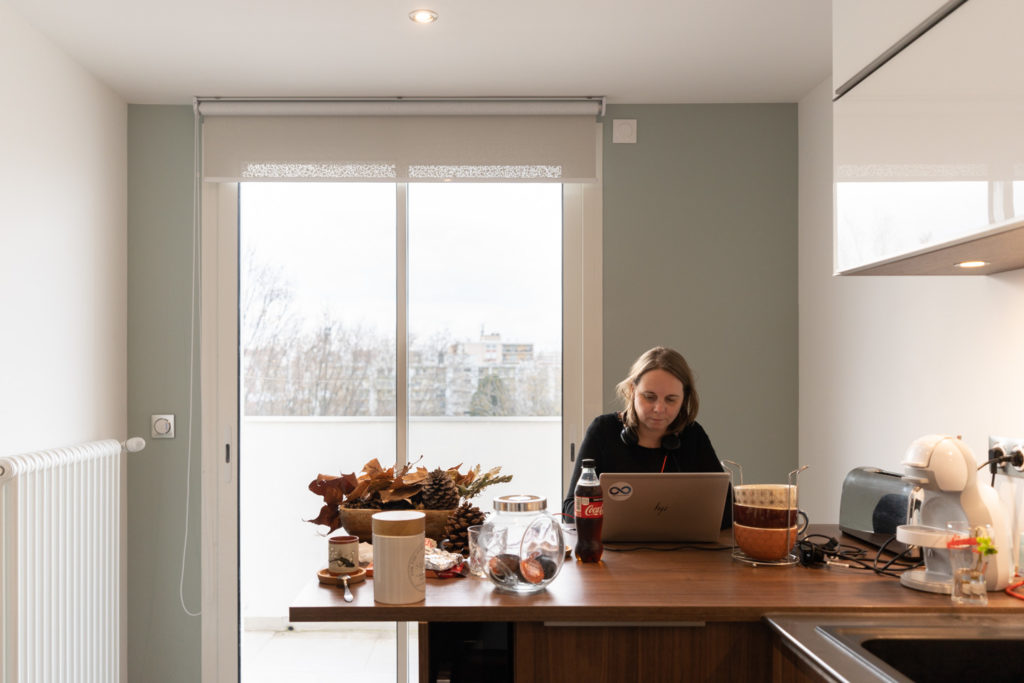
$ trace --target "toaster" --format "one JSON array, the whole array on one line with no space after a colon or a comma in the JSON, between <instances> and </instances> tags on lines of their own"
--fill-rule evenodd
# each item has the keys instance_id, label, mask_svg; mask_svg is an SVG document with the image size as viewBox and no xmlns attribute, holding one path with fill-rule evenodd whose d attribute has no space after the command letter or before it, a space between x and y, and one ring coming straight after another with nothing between
<instances>
[{"instance_id":1,"label":"toaster","mask_svg":"<svg viewBox=\"0 0 1024 683\"><path fill-rule=\"evenodd\" d=\"M914 522L911 518L916 485L903 479L902 475L872 467L859 467L850 471L843 482L840 505L839 525L842 532L878 547L885 545L886 550L898 553L906 551L908 546L893 539L898 526Z\"/></svg>"}]
</instances>

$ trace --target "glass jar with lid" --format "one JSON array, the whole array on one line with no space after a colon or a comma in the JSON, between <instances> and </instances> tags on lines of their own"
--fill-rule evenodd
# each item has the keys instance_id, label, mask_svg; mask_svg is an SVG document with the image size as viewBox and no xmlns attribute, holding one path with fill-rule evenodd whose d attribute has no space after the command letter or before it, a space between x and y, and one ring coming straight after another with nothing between
<instances>
[{"instance_id":1,"label":"glass jar with lid","mask_svg":"<svg viewBox=\"0 0 1024 683\"><path fill-rule=\"evenodd\" d=\"M565 546L561 527L557 520L546 511L546 497L524 494L514 494L494 498L495 513L485 525L497 530L505 529L505 544L487 550L485 572L498 589L519 593L532 593L542 590L556 577L564 562Z\"/></svg>"}]
</instances>

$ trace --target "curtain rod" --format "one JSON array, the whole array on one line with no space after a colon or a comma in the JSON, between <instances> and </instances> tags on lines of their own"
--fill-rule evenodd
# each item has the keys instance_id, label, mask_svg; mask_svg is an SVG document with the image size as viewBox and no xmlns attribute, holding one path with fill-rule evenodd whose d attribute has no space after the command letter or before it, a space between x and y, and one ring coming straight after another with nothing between
<instances>
[{"instance_id":1,"label":"curtain rod","mask_svg":"<svg viewBox=\"0 0 1024 683\"><path fill-rule=\"evenodd\" d=\"M586 115L605 116L606 97L522 98L294 98L235 98L195 97L194 108L200 116L395 116L524 115Z\"/></svg>"}]
</instances>

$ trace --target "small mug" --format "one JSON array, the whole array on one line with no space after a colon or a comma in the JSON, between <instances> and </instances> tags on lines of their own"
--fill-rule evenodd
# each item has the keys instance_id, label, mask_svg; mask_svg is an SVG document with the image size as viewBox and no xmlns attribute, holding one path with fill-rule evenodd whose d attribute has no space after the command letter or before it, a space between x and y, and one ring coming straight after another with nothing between
<instances>
[{"instance_id":1,"label":"small mug","mask_svg":"<svg viewBox=\"0 0 1024 683\"><path fill-rule=\"evenodd\" d=\"M333 575L352 574L359 570L359 537L350 535L343 536L328 537L328 565L327 572Z\"/></svg>"}]
</instances>

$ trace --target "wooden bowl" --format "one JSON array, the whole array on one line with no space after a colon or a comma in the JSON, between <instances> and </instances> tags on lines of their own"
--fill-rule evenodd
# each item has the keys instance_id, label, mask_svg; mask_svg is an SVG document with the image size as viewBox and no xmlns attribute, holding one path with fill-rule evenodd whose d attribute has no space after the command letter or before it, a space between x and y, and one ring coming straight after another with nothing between
<instances>
[{"instance_id":1,"label":"wooden bowl","mask_svg":"<svg viewBox=\"0 0 1024 683\"><path fill-rule=\"evenodd\" d=\"M349 534L358 536L361 542L372 542L372 515L382 511L377 509L362 509L341 507L340 512L342 525ZM444 531L448 518L455 509L445 510L417 510L425 514L425 536L439 542L444 536Z\"/></svg>"}]
</instances>

